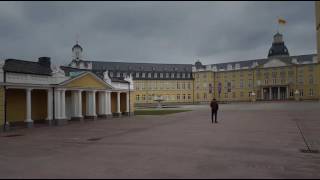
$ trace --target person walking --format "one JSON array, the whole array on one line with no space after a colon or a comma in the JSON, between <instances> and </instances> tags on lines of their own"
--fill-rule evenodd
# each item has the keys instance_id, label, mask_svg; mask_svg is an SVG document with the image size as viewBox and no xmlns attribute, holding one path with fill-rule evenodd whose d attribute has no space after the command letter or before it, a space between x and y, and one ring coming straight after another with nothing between
<instances>
[{"instance_id":1,"label":"person walking","mask_svg":"<svg viewBox=\"0 0 320 180\"><path fill-rule=\"evenodd\" d=\"M212 124L213 122L213 116L215 116L215 123L217 123L217 114L219 107L219 106L215 98L214 97L210 104L212 117Z\"/></svg>"}]
</instances>

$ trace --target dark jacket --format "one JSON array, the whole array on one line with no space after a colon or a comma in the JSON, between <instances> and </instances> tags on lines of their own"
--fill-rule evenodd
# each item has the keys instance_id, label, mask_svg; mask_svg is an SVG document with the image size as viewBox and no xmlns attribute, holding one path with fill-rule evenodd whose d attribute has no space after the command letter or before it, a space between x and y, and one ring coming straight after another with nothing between
<instances>
[{"instance_id":1,"label":"dark jacket","mask_svg":"<svg viewBox=\"0 0 320 180\"><path fill-rule=\"evenodd\" d=\"M219 108L219 106L217 102L215 101L211 101L210 106L213 111L217 112Z\"/></svg>"}]
</instances>

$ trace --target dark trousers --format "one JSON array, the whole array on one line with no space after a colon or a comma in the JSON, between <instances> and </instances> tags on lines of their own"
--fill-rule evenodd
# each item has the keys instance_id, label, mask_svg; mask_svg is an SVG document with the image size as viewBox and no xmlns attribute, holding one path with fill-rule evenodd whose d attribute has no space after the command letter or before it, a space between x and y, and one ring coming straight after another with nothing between
<instances>
[{"instance_id":1,"label":"dark trousers","mask_svg":"<svg viewBox=\"0 0 320 180\"><path fill-rule=\"evenodd\" d=\"M217 122L217 111L212 110L212 117L211 115L212 119L212 124L213 122L213 116L215 116L215 122Z\"/></svg>"}]
</instances>

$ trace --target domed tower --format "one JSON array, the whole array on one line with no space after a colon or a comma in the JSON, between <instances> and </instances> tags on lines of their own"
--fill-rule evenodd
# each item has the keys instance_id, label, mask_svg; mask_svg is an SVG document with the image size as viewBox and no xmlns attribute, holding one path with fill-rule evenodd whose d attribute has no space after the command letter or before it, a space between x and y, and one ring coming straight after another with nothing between
<instances>
[{"instance_id":1,"label":"domed tower","mask_svg":"<svg viewBox=\"0 0 320 180\"><path fill-rule=\"evenodd\" d=\"M199 59L198 59L195 64L196 69L202 69L204 67L200 61Z\"/></svg>"},{"instance_id":2,"label":"domed tower","mask_svg":"<svg viewBox=\"0 0 320 180\"><path fill-rule=\"evenodd\" d=\"M278 32L273 36L273 42L271 48L269 50L268 54L268 58L274 56L289 56L289 53L287 48L284 43L283 39L283 35Z\"/></svg>"},{"instance_id":3,"label":"domed tower","mask_svg":"<svg viewBox=\"0 0 320 180\"><path fill-rule=\"evenodd\" d=\"M82 53L83 49L82 48L78 43L77 41L76 45L75 45L72 47L73 59L78 60L80 60L82 57Z\"/></svg>"}]
</instances>

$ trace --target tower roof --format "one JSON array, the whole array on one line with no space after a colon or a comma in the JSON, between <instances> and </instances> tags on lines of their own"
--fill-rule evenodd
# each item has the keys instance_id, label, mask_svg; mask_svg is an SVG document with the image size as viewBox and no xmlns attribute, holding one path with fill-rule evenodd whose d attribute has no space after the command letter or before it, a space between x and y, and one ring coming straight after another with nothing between
<instances>
[{"instance_id":1,"label":"tower roof","mask_svg":"<svg viewBox=\"0 0 320 180\"><path fill-rule=\"evenodd\" d=\"M77 48L81 49L81 52L83 50L81 46L77 43L76 42L76 46L75 44L72 48L73 51L76 47Z\"/></svg>"},{"instance_id":2,"label":"tower roof","mask_svg":"<svg viewBox=\"0 0 320 180\"><path fill-rule=\"evenodd\" d=\"M271 48L270 48L268 53L268 57L277 56L289 56L289 52L284 42L282 37L284 36L278 32L273 36L273 42Z\"/></svg>"}]
</instances>

